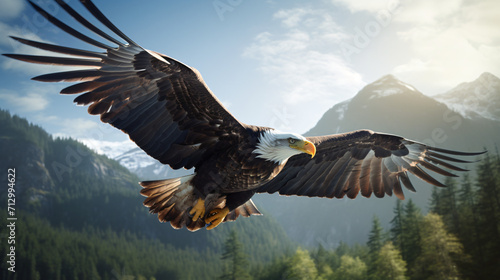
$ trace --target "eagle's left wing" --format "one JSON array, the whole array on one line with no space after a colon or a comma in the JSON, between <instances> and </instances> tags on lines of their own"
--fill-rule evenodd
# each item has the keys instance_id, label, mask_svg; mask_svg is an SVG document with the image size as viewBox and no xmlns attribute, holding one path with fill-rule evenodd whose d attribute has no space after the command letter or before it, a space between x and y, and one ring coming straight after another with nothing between
<instances>
[{"instance_id":1,"label":"eagle's left wing","mask_svg":"<svg viewBox=\"0 0 500 280\"><path fill-rule=\"evenodd\" d=\"M279 193L283 195L296 195L314 197L342 198L346 195L350 198L355 198L360 191L364 197L369 197L372 193L377 197L395 194L399 199L404 199L401 183L409 190L416 191L408 177L408 172L429 183L436 186L445 186L426 172L424 168L446 176L457 176L444 169L459 171L467 171L448 162L465 163L470 162L448 156L450 155L463 156L474 156L482 153L465 153L435 148L394 135L382 134L367 130L361 130L348 133L334 135L306 138L316 145L317 151L316 155L312 160L309 155L302 154L290 158L284 168L278 176L268 183L259 188L257 192Z\"/></svg>"}]
</instances>

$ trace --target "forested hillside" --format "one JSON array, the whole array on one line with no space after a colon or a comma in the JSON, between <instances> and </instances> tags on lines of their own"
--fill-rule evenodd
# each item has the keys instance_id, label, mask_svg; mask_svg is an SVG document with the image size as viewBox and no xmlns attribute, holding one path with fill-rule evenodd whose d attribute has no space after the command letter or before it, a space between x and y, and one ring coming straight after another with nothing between
<instances>
[{"instance_id":1,"label":"forested hillside","mask_svg":"<svg viewBox=\"0 0 500 280\"><path fill-rule=\"evenodd\" d=\"M2 272L0 279L120 279L118 275L163 279L208 279L216 277L222 266L220 255L224 241L232 229L238 231L252 264L259 265L266 263L294 247L280 226L268 215L240 219L235 223L227 223L212 231L201 230L193 233L186 230L175 230L168 224L159 223L156 216L150 214L142 204L143 198L139 193L138 178L117 162L106 157L95 153L82 144L72 139L53 138L42 129L17 116L12 116L6 111L0 110L0 170L5 173L1 180L2 186L8 186L7 169L15 169L15 215L18 219L16 223L16 274L7 271L7 238L10 229L2 227L1 238ZM7 205L7 189L0 193L0 199ZM2 220L6 220L6 210L0 213Z\"/></svg>"}]
</instances>

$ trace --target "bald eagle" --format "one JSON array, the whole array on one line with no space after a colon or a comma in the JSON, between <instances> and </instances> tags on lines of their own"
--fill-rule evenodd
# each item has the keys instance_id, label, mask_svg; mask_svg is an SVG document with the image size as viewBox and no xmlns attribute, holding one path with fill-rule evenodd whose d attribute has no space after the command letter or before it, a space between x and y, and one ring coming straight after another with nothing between
<instances>
[{"instance_id":1,"label":"bald eagle","mask_svg":"<svg viewBox=\"0 0 500 280\"><path fill-rule=\"evenodd\" d=\"M345 196L355 198L360 192L364 197L391 195L404 199L402 185L411 191L416 191L408 177L408 172L435 186L444 186L426 172L424 168L446 176L454 176L449 170L466 171L450 163L469 162L451 156L471 156L480 154L459 152L432 147L398 136L363 130L325 136L309 137L265 127L244 124L233 117L210 90L197 70L163 54L143 48L124 34L104 16L90 0L79 0L92 15L112 32L113 36L99 29L62 0L55 0L59 6L79 23L103 39L95 40L69 26L30 1L31 6L51 23L80 40L103 50L102 52L90 51L34 41L12 36L14 40L26 45L67 56L43 56L19 54L3 54L14 59L34 63L82 67L81 69L42 75L32 79L44 82L78 82L62 90L60 94L79 94L74 101L80 105L89 105L88 112L93 115L100 115L101 120L127 133L132 140L151 157L175 169L194 169L193 175L165 180L140 182L142 195L146 197L144 204L163 222L169 222L175 228L187 227L191 232L204 227L211 229L226 221L233 221L239 216L260 215L251 198L256 193L274 193L313 197L341 198Z\"/></svg>"}]
</instances>

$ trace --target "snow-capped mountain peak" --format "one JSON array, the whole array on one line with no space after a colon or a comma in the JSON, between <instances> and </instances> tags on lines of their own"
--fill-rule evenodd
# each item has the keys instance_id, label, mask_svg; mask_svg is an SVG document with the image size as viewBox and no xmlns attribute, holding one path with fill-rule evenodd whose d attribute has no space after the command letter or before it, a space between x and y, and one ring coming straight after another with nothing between
<instances>
[{"instance_id":1,"label":"snow-capped mountain peak","mask_svg":"<svg viewBox=\"0 0 500 280\"><path fill-rule=\"evenodd\" d=\"M133 142L131 140L127 140L119 142L107 141L86 138L84 139L77 139L82 143L99 154L103 154L110 158L117 160L121 165L137 175L142 180L150 180L184 176L192 173L192 171L183 169L181 170L173 170L167 165L161 164L160 162L148 155Z\"/></svg>"},{"instance_id":2,"label":"snow-capped mountain peak","mask_svg":"<svg viewBox=\"0 0 500 280\"><path fill-rule=\"evenodd\" d=\"M389 74L384 76L377 80L371 83L366 86L358 93L357 97L369 99L374 99L383 98L394 95L401 94L406 94L421 93L412 86L408 84L401 81L394 76Z\"/></svg>"},{"instance_id":3,"label":"snow-capped mountain peak","mask_svg":"<svg viewBox=\"0 0 500 280\"><path fill-rule=\"evenodd\" d=\"M122 141L116 142L118 141L112 141L98 140L90 138L79 138L77 140L96 152L96 153L101 154L113 159L126 152L137 147L135 143L129 140Z\"/></svg>"},{"instance_id":4,"label":"snow-capped mountain peak","mask_svg":"<svg viewBox=\"0 0 500 280\"><path fill-rule=\"evenodd\" d=\"M495 120L500 120L500 79L491 73L485 72L479 76L475 81L462 83L445 93L434 96L435 99L447 105L450 109L455 111L467 118L472 119L480 117Z\"/></svg>"}]
</instances>

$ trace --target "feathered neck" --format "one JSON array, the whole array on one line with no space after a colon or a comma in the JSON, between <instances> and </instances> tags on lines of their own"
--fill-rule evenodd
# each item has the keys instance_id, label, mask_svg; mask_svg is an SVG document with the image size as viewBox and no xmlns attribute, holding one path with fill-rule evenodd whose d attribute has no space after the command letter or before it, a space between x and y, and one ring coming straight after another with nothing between
<instances>
[{"instance_id":1,"label":"feathered neck","mask_svg":"<svg viewBox=\"0 0 500 280\"><path fill-rule=\"evenodd\" d=\"M277 164L285 164L288 159L292 156L301 153L296 150L289 147L286 141L288 133L283 133L279 131L271 129L263 132L260 134L256 148L253 153L259 154L255 157L271 161ZM284 142L279 140L284 140Z\"/></svg>"}]
</instances>

